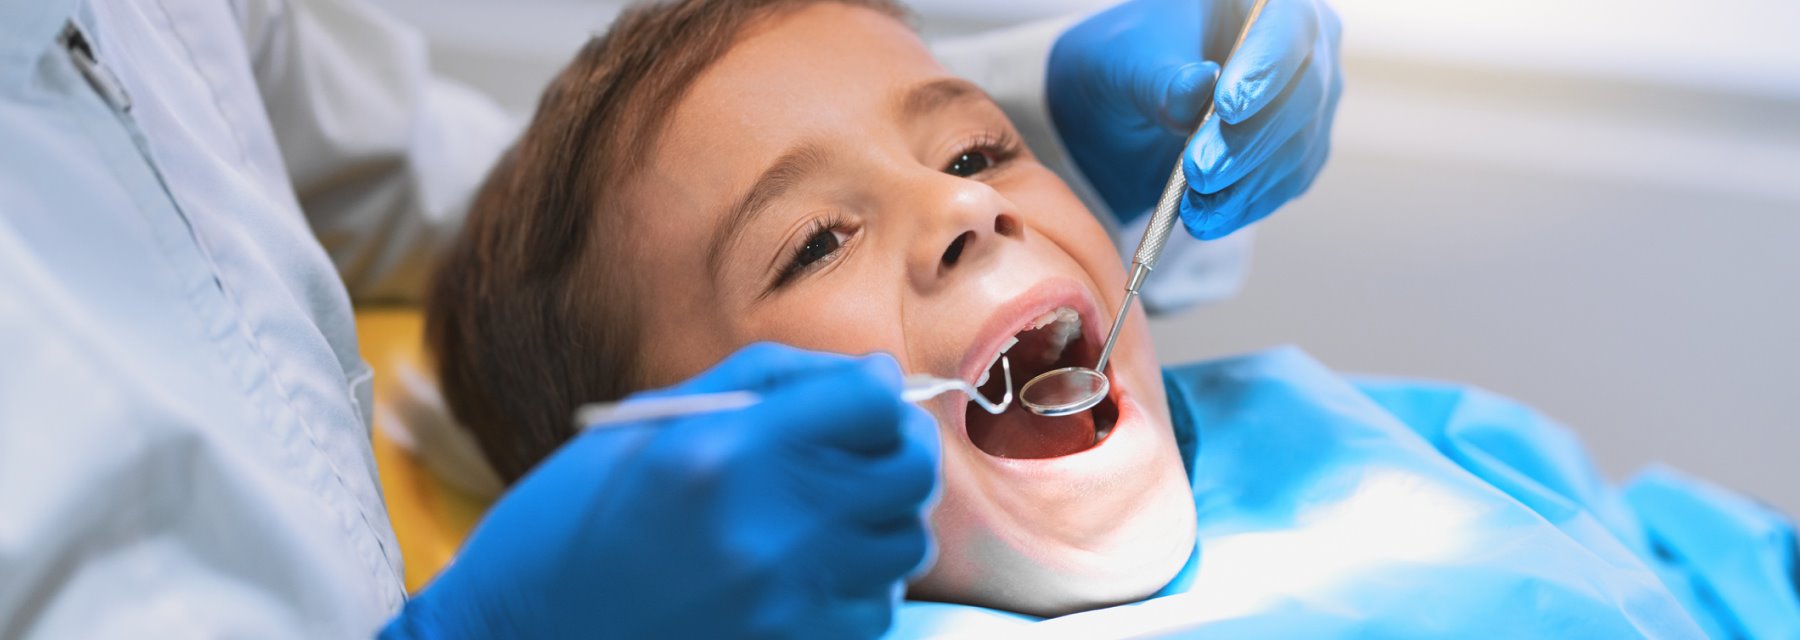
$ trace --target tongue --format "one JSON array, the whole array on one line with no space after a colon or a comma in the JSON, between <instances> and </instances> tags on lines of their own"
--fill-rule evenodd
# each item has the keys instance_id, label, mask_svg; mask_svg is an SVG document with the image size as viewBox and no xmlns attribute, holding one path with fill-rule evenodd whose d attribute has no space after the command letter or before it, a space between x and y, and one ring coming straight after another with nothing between
<instances>
[{"instance_id":1,"label":"tongue","mask_svg":"<svg viewBox=\"0 0 1800 640\"><path fill-rule=\"evenodd\" d=\"M1058 457L1090 449L1095 444L1095 424L1092 412L1083 412L1068 416L1051 418L1033 414L1016 404L1000 415L991 415L971 405L966 415L969 436L975 445L984 452L997 457L1035 459Z\"/></svg>"}]
</instances>

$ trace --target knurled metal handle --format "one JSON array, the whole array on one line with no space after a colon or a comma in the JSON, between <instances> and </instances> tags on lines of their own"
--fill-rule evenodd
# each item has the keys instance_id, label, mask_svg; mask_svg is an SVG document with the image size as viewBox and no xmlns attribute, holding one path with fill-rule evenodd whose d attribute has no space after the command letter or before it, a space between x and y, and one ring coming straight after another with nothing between
<instances>
[{"instance_id":1,"label":"knurled metal handle","mask_svg":"<svg viewBox=\"0 0 1800 640\"><path fill-rule=\"evenodd\" d=\"M1182 170L1181 162L1177 161L1169 179L1161 195L1157 201L1137 250L1133 257L1133 262L1147 269L1153 269L1179 218L1180 205L1187 189L1187 182ZM1212 113L1209 107L1208 116Z\"/></svg>"},{"instance_id":2,"label":"knurled metal handle","mask_svg":"<svg viewBox=\"0 0 1800 640\"><path fill-rule=\"evenodd\" d=\"M1179 218L1180 206L1188 187L1182 168L1183 163L1179 155L1165 187L1156 203L1140 244L1133 257L1132 283L1127 289L1136 292L1138 285L1149 270L1153 269ZM1263 10L1267 0L1256 0L1250 9L1227 59L1242 45L1249 31ZM1194 132L1182 146L1182 155L1195 138L1215 116L1215 106L1212 96L1216 94L1216 75L1215 88L1209 94L1206 107Z\"/></svg>"}]
</instances>

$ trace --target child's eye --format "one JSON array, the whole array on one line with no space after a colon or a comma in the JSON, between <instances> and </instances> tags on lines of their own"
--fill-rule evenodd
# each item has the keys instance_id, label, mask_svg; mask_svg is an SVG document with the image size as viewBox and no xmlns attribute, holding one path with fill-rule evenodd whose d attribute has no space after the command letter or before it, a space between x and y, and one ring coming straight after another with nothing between
<instances>
[{"instance_id":1,"label":"child's eye","mask_svg":"<svg viewBox=\"0 0 1800 640\"><path fill-rule=\"evenodd\" d=\"M961 154L945 169L946 173L960 177L971 177L991 167L995 163L985 152L977 151L969 151Z\"/></svg>"},{"instance_id":2,"label":"child's eye","mask_svg":"<svg viewBox=\"0 0 1800 640\"><path fill-rule=\"evenodd\" d=\"M836 230L827 229L816 232L803 243L796 253L790 265L794 268L805 268L827 257L838 249L842 245Z\"/></svg>"},{"instance_id":3,"label":"child's eye","mask_svg":"<svg viewBox=\"0 0 1800 640\"><path fill-rule=\"evenodd\" d=\"M836 257L850 237L851 233L844 221L837 219L826 219L813 223L798 246L794 247L788 260L771 286L771 290L779 288Z\"/></svg>"},{"instance_id":4,"label":"child's eye","mask_svg":"<svg viewBox=\"0 0 1800 640\"><path fill-rule=\"evenodd\" d=\"M965 145L944 168L944 172L958 177L971 178L985 172L996 168L1017 156L1021 150L1019 143L1009 132L996 134L992 133L983 134Z\"/></svg>"}]
</instances>

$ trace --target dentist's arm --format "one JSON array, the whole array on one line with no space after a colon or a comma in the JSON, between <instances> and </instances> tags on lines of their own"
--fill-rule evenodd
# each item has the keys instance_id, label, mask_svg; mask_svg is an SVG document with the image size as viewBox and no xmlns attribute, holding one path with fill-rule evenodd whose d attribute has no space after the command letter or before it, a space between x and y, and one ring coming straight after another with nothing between
<instances>
[{"instance_id":1,"label":"dentist's arm","mask_svg":"<svg viewBox=\"0 0 1800 640\"><path fill-rule=\"evenodd\" d=\"M1305 192L1323 165L1341 85L1337 55L1340 32L1337 16L1320 0L1272 0L1238 53L1221 69L1250 4L1247 0L1132 0L1090 17L1037 24L940 44L934 50L951 70L981 83L1006 109L1041 160L1062 175L1110 229L1125 255L1137 244L1148 211L1178 158L1192 187L1181 212L1189 233L1210 243L1171 241L1143 295L1148 308L1167 310L1217 300L1236 292L1248 254L1247 233L1233 233ZM1218 117L1184 149L1210 94L1218 99Z\"/></svg>"},{"instance_id":2,"label":"dentist's arm","mask_svg":"<svg viewBox=\"0 0 1800 640\"><path fill-rule=\"evenodd\" d=\"M412 301L420 297L432 256L459 228L470 197L500 153L515 139L520 125L486 96L432 72L424 36L372 3L355 0L242 0L235 11L284 164L308 223L330 255L354 299Z\"/></svg>"},{"instance_id":3,"label":"dentist's arm","mask_svg":"<svg viewBox=\"0 0 1800 640\"><path fill-rule=\"evenodd\" d=\"M578 435L513 487L478 526L456 560L386 628L383 638L746 637L866 638L885 631L902 594L902 578L919 567L929 553L924 511L937 479L938 429L928 414L900 399L901 373L885 355L851 359L762 343L745 349L688 383L662 393L759 392L762 403L739 411L599 429Z\"/></svg>"}]
</instances>

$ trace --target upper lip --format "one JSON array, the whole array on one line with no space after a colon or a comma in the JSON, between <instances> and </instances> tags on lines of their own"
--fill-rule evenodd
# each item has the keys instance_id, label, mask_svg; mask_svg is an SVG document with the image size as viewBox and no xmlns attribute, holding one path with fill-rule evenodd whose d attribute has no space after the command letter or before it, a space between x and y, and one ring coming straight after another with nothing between
<instances>
[{"instance_id":1,"label":"upper lip","mask_svg":"<svg viewBox=\"0 0 1800 640\"><path fill-rule=\"evenodd\" d=\"M982 324L976 335L976 340L958 368L959 377L972 382L993 365L998 351L1005 342L1027 329L1031 322L1046 313L1060 307L1070 307L1082 320L1082 337L1095 346L1101 338L1096 333L1100 327L1111 325L1100 321L1097 302L1090 290L1067 278L1055 278L1040 282L1021 294L999 305ZM1015 383L1023 384L1024 380L1017 379L1019 372L1015 370Z\"/></svg>"}]
</instances>

